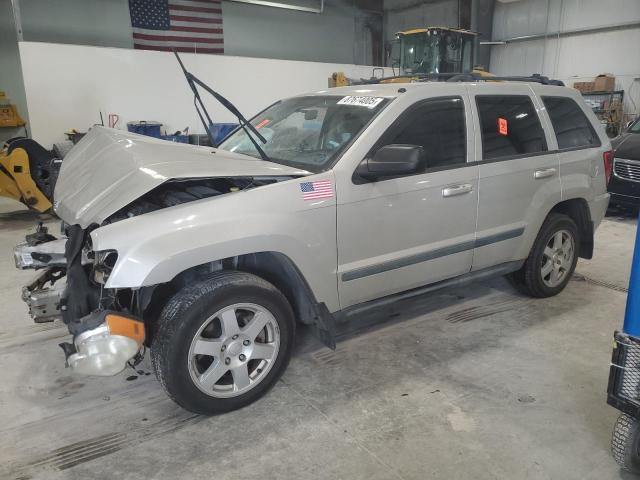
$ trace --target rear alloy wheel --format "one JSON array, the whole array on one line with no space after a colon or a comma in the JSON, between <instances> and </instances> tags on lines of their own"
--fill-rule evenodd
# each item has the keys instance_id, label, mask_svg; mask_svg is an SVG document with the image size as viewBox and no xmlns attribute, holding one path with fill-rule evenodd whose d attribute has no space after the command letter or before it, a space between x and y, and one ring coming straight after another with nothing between
<instances>
[{"instance_id":1,"label":"rear alloy wheel","mask_svg":"<svg viewBox=\"0 0 640 480\"><path fill-rule=\"evenodd\" d=\"M573 235L568 230L559 230L550 238L543 252L543 259L541 267L541 276L544 284L551 288L555 288L562 283L572 269L575 252L575 241Z\"/></svg>"},{"instance_id":2,"label":"rear alloy wheel","mask_svg":"<svg viewBox=\"0 0 640 480\"><path fill-rule=\"evenodd\" d=\"M518 289L529 296L543 298L556 295L564 289L575 269L578 257L577 247L579 243L578 229L574 221L566 215L557 213L551 213L544 222L531 249L529 256L521 269L510 276L511 280Z\"/></svg>"},{"instance_id":3,"label":"rear alloy wheel","mask_svg":"<svg viewBox=\"0 0 640 480\"><path fill-rule=\"evenodd\" d=\"M240 408L258 399L272 387L286 368L290 358L295 334L295 324L292 310L285 297L274 286L257 276L241 272L219 272L200 282L182 289L170 300L161 313L151 347L151 359L157 377L169 396L185 409L202 414L216 414Z\"/></svg>"}]
</instances>

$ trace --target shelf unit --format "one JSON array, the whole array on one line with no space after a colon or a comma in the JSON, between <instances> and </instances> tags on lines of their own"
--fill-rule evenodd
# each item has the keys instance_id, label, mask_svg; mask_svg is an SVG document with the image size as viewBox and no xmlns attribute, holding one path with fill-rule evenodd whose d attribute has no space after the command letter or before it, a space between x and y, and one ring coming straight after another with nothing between
<instances>
[{"instance_id":1,"label":"shelf unit","mask_svg":"<svg viewBox=\"0 0 640 480\"><path fill-rule=\"evenodd\" d=\"M601 122L605 127L607 134L611 137L617 136L623 128L623 110L624 90L617 90L615 91L601 91L581 92L586 102L592 109Z\"/></svg>"}]
</instances>

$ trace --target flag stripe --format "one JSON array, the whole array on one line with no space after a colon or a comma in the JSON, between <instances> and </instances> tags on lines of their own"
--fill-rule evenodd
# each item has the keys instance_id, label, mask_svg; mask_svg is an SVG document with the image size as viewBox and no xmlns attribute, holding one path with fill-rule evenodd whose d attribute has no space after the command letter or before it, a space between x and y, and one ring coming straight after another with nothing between
<instances>
[{"instance_id":1,"label":"flag stripe","mask_svg":"<svg viewBox=\"0 0 640 480\"><path fill-rule=\"evenodd\" d=\"M223 43L223 38L200 37L194 36L190 37L184 36L158 35L151 35L139 33L133 33L133 38L137 40L150 40L166 42L170 43L175 42L206 43L204 44L213 43Z\"/></svg>"},{"instance_id":2,"label":"flag stripe","mask_svg":"<svg viewBox=\"0 0 640 480\"><path fill-rule=\"evenodd\" d=\"M209 23L203 23L187 21L171 21L171 27L186 27L209 28L222 28L222 25L213 25Z\"/></svg>"},{"instance_id":3,"label":"flag stripe","mask_svg":"<svg viewBox=\"0 0 640 480\"><path fill-rule=\"evenodd\" d=\"M159 51L175 51L187 53L203 53L220 54L224 54L224 48L200 48L180 46L173 47L169 46L149 45L142 45L134 44L134 49L139 49Z\"/></svg>"},{"instance_id":4,"label":"flag stripe","mask_svg":"<svg viewBox=\"0 0 640 480\"><path fill-rule=\"evenodd\" d=\"M196 17L190 16L174 15L170 15L170 19L173 23L174 20L178 21L193 22L201 23L216 24L222 24L222 18L216 18Z\"/></svg>"},{"instance_id":5,"label":"flag stripe","mask_svg":"<svg viewBox=\"0 0 640 480\"><path fill-rule=\"evenodd\" d=\"M172 25L170 29L171 31L182 32L204 33L215 34L222 34L224 29L220 28L207 28L187 26L176 26Z\"/></svg>"},{"instance_id":6,"label":"flag stripe","mask_svg":"<svg viewBox=\"0 0 640 480\"><path fill-rule=\"evenodd\" d=\"M164 36L180 38L186 36L172 30L155 30L135 28L133 30L134 35L139 34L143 35L160 36ZM209 29L211 30L215 30L215 33L211 33L189 32L188 36L192 37L203 38L223 38L223 31L220 27L220 29Z\"/></svg>"},{"instance_id":7,"label":"flag stripe","mask_svg":"<svg viewBox=\"0 0 640 480\"><path fill-rule=\"evenodd\" d=\"M194 12L171 8L169 11L169 15L186 16L194 16L200 19L210 19L221 18L221 13L205 12Z\"/></svg>"},{"instance_id":8,"label":"flag stripe","mask_svg":"<svg viewBox=\"0 0 640 480\"><path fill-rule=\"evenodd\" d=\"M216 14L221 14L222 10L219 8L202 7L182 5L176 5L169 3L169 9L172 10L191 12L209 13Z\"/></svg>"},{"instance_id":9,"label":"flag stripe","mask_svg":"<svg viewBox=\"0 0 640 480\"><path fill-rule=\"evenodd\" d=\"M213 6L220 5L222 1L218 0L171 0L171 4L180 5L206 5Z\"/></svg>"},{"instance_id":10,"label":"flag stripe","mask_svg":"<svg viewBox=\"0 0 640 480\"><path fill-rule=\"evenodd\" d=\"M172 47L179 48L177 47L193 48L201 52L207 49L212 49L223 48L223 43L212 44L212 43L184 42L163 42L143 40L134 40L134 45L138 45L142 47L149 46L165 46L170 48Z\"/></svg>"}]
</instances>

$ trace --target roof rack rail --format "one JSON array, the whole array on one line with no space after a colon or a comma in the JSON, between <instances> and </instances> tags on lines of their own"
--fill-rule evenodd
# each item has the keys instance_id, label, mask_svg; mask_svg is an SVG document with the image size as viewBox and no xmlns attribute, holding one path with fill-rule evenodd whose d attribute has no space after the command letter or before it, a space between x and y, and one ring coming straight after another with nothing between
<instances>
[{"instance_id":1,"label":"roof rack rail","mask_svg":"<svg viewBox=\"0 0 640 480\"><path fill-rule=\"evenodd\" d=\"M472 73L465 73L456 75L450 77L445 81L452 82L488 81L503 81L526 82L530 82L539 83L544 85L565 86L564 82L560 80L551 79L545 76L538 74L533 74L529 76L483 76Z\"/></svg>"},{"instance_id":2,"label":"roof rack rail","mask_svg":"<svg viewBox=\"0 0 640 480\"><path fill-rule=\"evenodd\" d=\"M362 79L353 85L378 84L400 79L405 79L409 82L426 82L437 81L460 82L497 81L508 81L531 82L547 85L566 86L561 80L555 80L539 74L533 74L530 76L485 76L475 73L431 73L429 74L409 74L386 77L366 79Z\"/></svg>"}]
</instances>

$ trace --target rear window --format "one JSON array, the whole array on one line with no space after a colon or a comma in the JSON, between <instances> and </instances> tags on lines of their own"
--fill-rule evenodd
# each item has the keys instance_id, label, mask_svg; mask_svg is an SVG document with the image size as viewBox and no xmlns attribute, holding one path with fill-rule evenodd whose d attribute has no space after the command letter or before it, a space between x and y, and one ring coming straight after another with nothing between
<instances>
[{"instance_id":1,"label":"rear window","mask_svg":"<svg viewBox=\"0 0 640 480\"><path fill-rule=\"evenodd\" d=\"M543 102L550 117L557 139L559 149L566 149L584 147L597 147L601 144L597 135L588 119L582 110L573 99L564 97L542 97Z\"/></svg>"},{"instance_id":2,"label":"rear window","mask_svg":"<svg viewBox=\"0 0 640 480\"><path fill-rule=\"evenodd\" d=\"M547 151L547 144L542 126L530 97L525 95L484 95L476 97L480 120L483 155L483 160L501 159Z\"/></svg>"}]
</instances>

